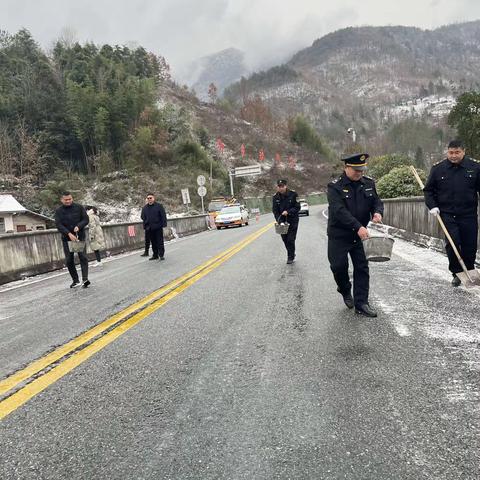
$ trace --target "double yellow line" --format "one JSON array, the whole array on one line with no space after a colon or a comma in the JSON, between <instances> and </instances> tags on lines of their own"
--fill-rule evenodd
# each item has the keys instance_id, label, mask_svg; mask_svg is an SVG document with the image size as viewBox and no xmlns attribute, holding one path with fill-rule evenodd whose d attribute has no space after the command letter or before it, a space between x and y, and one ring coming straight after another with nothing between
<instances>
[{"instance_id":1,"label":"double yellow line","mask_svg":"<svg viewBox=\"0 0 480 480\"><path fill-rule=\"evenodd\" d=\"M220 254L157 290L109 318L65 344L0 382L0 398L5 397L0 403L0 420L15 410L109 344L192 285L251 243L271 228L272 224L269 224Z\"/></svg>"}]
</instances>

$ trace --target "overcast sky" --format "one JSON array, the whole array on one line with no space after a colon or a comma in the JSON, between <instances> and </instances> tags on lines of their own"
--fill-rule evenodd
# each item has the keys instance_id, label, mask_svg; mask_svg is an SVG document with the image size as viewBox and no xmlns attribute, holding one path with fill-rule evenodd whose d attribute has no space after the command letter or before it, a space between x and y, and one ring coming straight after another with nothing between
<instances>
[{"instance_id":1,"label":"overcast sky","mask_svg":"<svg viewBox=\"0 0 480 480\"><path fill-rule=\"evenodd\" d=\"M164 56L177 71L193 59L230 47L235 47L244 51L251 66L276 63L325 34L343 27L365 25L412 25L429 29L449 23L480 19L480 0L113 0L0 0L0 28L12 33L23 27L29 29L41 45L48 48L66 27L81 41L89 40L96 43L137 44Z\"/></svg>"}]
</instances>

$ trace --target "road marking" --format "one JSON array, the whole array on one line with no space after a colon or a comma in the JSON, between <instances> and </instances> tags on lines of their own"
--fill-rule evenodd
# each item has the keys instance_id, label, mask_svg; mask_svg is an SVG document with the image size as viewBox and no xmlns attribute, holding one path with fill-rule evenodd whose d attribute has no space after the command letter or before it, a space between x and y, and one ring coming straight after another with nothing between
<instances>
[{"instance_id":1,"label":"road marking","mask_svg":"<svg viewBox=\"0 0 480 480\"><path fill-rule=\"evenodd\" d=\"M208 274L262 235L272 227L273 222L257 231L215 257L189 272L152 293L62 346L31 364L22 370L0 382L0 395L6 394L24 382L51 366L51 369L31 381L0 402L0 420L15 410L99 351L182 292Z\"/></svg>"},{"instance_id":2,"label":"road marking","mask_svg":"<svg viewBox=\"0 0 480 480\"><path fill-rule=\"evenodd\" d=\"M328 216L326 212L329 210L326 209L322 211L322 214L324 217L325 218L328 220Z\"/></svg>"}]
</instances>

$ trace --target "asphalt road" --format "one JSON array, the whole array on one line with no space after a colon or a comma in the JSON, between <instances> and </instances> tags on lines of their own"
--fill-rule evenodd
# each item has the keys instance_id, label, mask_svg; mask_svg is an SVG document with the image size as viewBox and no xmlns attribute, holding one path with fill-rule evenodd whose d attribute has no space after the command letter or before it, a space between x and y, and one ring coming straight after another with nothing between
<instances>
[{"instance_id":1,"label":"asphalt road","mask_svg":"<svg viewBox=\"0 0 480 480\"><path fill-rule=\"evenodd\" d=\"M205 274L112 341L0 421L0 479L436 479L478 479L480 470L480 296L474 292L450 287L444 256L397 241L392 262L371 265L371 302L379 311L378 319L365 319L346 309L335 289L326 258L326 220L318 208L301 221L297 243L297 263L287 266L283 244L271 229ZM0 380L12 373L230 247L266 225L271 219L264 216L258 226L205 233L167 246L165 263L149 262L135 254L116 259L91 275L92 289L69 291L67 275L54 276L33 284L0 292Z\"/></svg>"}]
</instances>

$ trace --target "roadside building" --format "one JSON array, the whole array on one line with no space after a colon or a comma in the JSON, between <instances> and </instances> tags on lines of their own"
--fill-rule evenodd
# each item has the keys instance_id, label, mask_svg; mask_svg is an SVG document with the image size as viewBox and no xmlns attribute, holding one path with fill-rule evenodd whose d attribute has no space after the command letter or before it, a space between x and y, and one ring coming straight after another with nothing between
<instances>
[{"instance_id":1,"label":"roadside building","mask_svg":"<svg viewBox=\"0 0 480 480\"><path fill-rule=\"evenodd\" d=\"M51 218L27 209L23 206L10 194L0 194L0 234L44 230L53 226L53 221Z\"/></svg>"}]
</instances>

